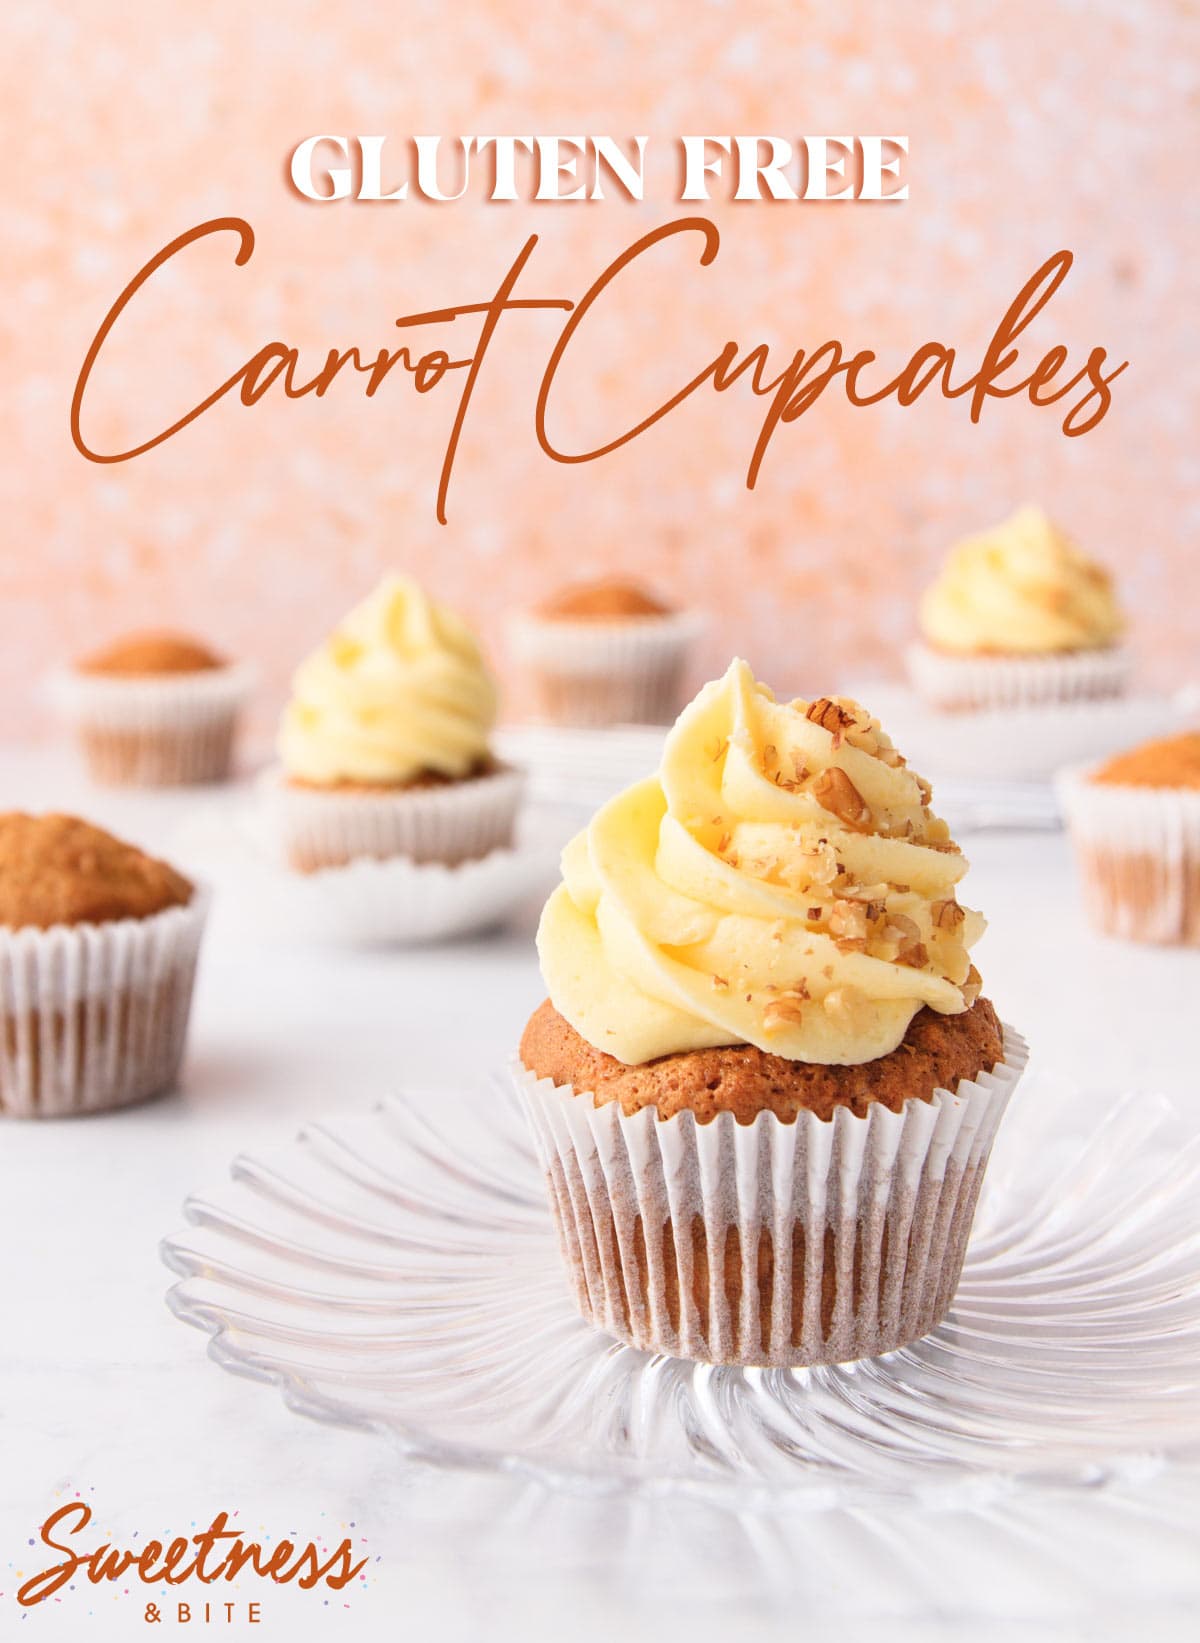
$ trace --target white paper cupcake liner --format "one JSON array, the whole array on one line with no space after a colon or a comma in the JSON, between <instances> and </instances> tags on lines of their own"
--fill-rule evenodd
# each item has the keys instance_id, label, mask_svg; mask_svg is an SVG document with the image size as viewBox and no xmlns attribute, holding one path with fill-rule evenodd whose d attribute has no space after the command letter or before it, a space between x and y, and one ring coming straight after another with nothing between
<instances>
[{"instance_id":1,"label":"white paper cupcake liner","mask_svg":"<svg viewBox=\"0 0 1200 1643\"><path fill-rule=\"evenodd\" d=\"M310 788L290 784L279 769L268 770L261 779L265 803L276 831L281 858L297 871L305 873L340 867L364 858L383 860L402 857L416 864L437 863L449 866L476 860L511 845L523 784L521 772L502 766L479 777L438 785L375 791Z\"/></svg>"},{"instance_id":2,"label":"white paper cupcake liner","mask_svg":"<svg viewBox=\"0 0 1200 1643\"><path fill-rule=\"evenodd\" d=\"M344 866L310 873L294 872L280 857L278 831L261 803L215 804L190 816L173 842L173 855L220 885L226 918L238 920L256 937L347 948L412 945L484 931L527 906L531 917L557 880L559 856L565 838L561 820L521 814L513 847L494 850L488 856L452 867L436 863L419 864L400 856L382 860L363 858Z\"/></svg>"},{"instance_id":3,"label":"white paper cupcake liner","mask_svg":"<svg viewBox=\"0 0 1200 1643\"><path fill-rule=\"evenodd\" d=\"M248 666L235 664L190 673L128 678L67 671L51 680L52 696L61 713L74 727L93 778L110 785L180 785L224 779L231 771L238 716L252 689L254 674Z\"/></svg>"},{"instance_id":4,"label":"white paper cupcake liner","mask_svg":"<svg viewBox=\"0 0 1200 1643\"><path fill-rule=\"evenodd\" d=\"M1141 695L1004 709L949 711L933 707L909 686L876 679L850 683L848 693L868 702L911 765L931 779L936 787L947 778L986 781L1048 782L1061 768L1100 758L1147 740L1182 729L1187 718L1180 704L1172 698Z\"/></svg>"},{"instance_id":5,"label":"white paper cupcake liner","mask_svg":"<svg viewBox=\"0 0 1200 1643\"><path fill-rule=\"evenodd\" d=\"M184 1049L196 964L208 903L207 894L197 886L190 903L140 919L37 929L0 928L0 1114L21 1117L67 1117L118 1108L166 1091L176 1079Z\"/></svg>"},{"instance_id":6,"label":"white paper cupcake liner","mask_svg":"<svg viewBox=\"0 0 1200 1643\"><path fill-rule=\"evenodd\" d=\"M1061 773L1056 784L1078 863L1085 908L1092 923L1101 931L1129 939L1149 942L1200 945L1200 792L1116 785L1093 781L1091 768L1073 768Z\"/></svg>"},{"instance_id":7,"label":"white paper cupcake liner","mask_svg":"<svg viewBox=\"0 0 1200 1643\"><path fill-rule=\"evenodd\" d=\"M523 613L510 622L510 648L515 659L533 671L543 714L550 722L585 726L672 722L680 709L683 671L688 649L703 627L703 620L693 612L609 621L549 619Z\"/></svg>"},{"instance_id":8,"label":"white paper cupcake liner","mask_svg":"<svg viewBox=\"0 0 1200 1643\"><path fill-rule=\"evenodd\" d=\"M1128 687L1130 668L1129 652L1120 647L1059 655L1020 657L952 656L915 643L905 651L906 665L914 687L931 705L950 710L979 710L1036 707L1043 704L1059 704L1102 700L1122 696Z\"/></svg>"},{"instance_id":9,"label":"white paper cupcake liner","mask_svg":"<svg viewBox=\"0 0 1200 1643\"><path fill-rule=\"evenodd\" d=\"M661 1121L649 1107L632 1116L515 1065L513 1076L531 1122L578 1307L591 1324L638 1348L713 1363L802 1367L879 1355L922 1337L944 1317L954 1297L984 1171L996 1129L1027 1060L1025 1040L1006 1026L1003 1059L994 1069L926 1101L910 1099L899 1114L875 1103L866 1119L839 1108L830 1122L806 1111L787 1124L767 1110L743 1126L728 1112L703 1125L688 1111Z\"/></svg>"}]
</instances>

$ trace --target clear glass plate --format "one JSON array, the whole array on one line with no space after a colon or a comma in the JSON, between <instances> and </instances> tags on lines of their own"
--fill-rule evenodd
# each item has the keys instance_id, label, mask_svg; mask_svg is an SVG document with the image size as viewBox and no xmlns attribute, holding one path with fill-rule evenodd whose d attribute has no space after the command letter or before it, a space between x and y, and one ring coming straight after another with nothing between
<instances>
[{"instance_id":1,"label":"clear glass plate","mask_svg":"<svg viewBox=\"0 0 1200 1643\"><path fill-rule=\"evenodd\" d=\"M210 1354L226 1368L278 1384L291 1408L325 1421L387 1433L408 1456L438 1465L502 1471L584 1491L680 1492L746 1507L867 1503L899 1498L973 1499L987 1480L1007 1491L1022 1480L1087 1485L1139 1476L1168 1456L1200 1456L1200 1137L1165 1098L1132 1095L1112 1104L1034 1071L1023 1082L1000 1134L955 1307L946 1323L916 1346L867 1362L808 1371L716 1369L637 1352L589 1329L574 1312L533 1151L515 1097L500 1077L468 1096L400 1096L378 1110L310 1126L274 1156L237 1158L225 1190L185 1205L193 1229L165 1240L163 1258L180 1279L168 1296L173 1312L210 1333Z\"/></svg>"}]
</instances>

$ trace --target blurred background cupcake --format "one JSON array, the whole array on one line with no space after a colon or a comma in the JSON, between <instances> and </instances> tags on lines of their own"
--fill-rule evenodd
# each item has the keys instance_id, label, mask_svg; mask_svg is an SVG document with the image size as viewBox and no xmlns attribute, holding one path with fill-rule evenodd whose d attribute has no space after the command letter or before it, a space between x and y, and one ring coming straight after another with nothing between
<instances>
[{"instance_id":1,"label":"blurred background cupcake","mask_svg":"<svg viewBox=\"0 0 1200 1643\"><path fill-rule=\"evenodd\" d=\"M195 970L206 910L206 896L170 866L75 816L12 812L0 816L0 1113L20 1117L66 1117L124 1106L168 1090L176 1078L184 1049Z\"/></svg>"},{"instance_id":2,"label":"blurred background cupcake","mask_svg":"<svg viewBox=\"0 0 1200 1643\"><path fill-rule=\"evenodd\" d=\"M684 670L690 646L703 625L696 613L678 612L636 583L613 579L568 586L510 622L510 644L514 659L531 673L541 716L550 723L577 726L671 723L682 704Z\"/></svg>"},{"instance_id":3,"label":"blurred background cupcake","mask_svg":"<svg viewBox=\"0 0 1200 1643\"><path fill-rule=\"evenodd\" d=\"M288 863L302 873L343 865L358 858L398 858L451 865L479 858L511 844L522 784L520 775L494 758L489 741L497 710L497 690L476 638L455 614L433 601L410 578L391 574L298 668L277 739L282 768L267 773L266 785Z\"/></svg>"},{"instance_id":4,"label":"blurred background cupcake","mask_svg":"<svg viewBox=\"0 0 1200 1643\"><path fill-rule=\"evenodd\" d=\"M1194 731L1146 743L1088 770L1064 772L1058 781L1059 791L1077 858L1086 908L1094 925L1102 931L1136 940L1200 945L1200 732Z\"/></svg>"},{"instance_id":5,"label":"blurred background cupcake","mask_svg":"<svg viewBox=\"0 0 1200 1643\"><path fill-rule=\"evenodd\" d=\"M991 530L962 541L952 551L938 579L925 591L919 606L920 642L910 647L906 658L912 684L929 704L946 710L982 710L1101 700L1125 694L1130 661L1119 641L1125 625L1108 572L1088 558L1037 508L1025 507Z\"/></svg>"},{"instance_id":6,"label":"blurred background cupcake","mask_svg":"<svg viewBox=\"0 0 1200 1643\"><path fill-rule=\"evenodd\" d=\"M231 774L239 717L252 684L248 668L229 662L195 638L172 632L146 631L128 635L78 661L56 681L56 694L77 735L92 779L108 785L168 786L224 780Z\"/></svg>"}]
</instances>

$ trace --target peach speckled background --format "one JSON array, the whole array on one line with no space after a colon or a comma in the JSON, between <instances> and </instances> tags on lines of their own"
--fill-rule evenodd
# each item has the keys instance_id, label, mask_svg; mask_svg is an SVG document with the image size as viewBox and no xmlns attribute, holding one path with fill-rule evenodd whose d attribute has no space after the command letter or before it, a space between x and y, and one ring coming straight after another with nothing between
<instances>
[{"instance_id":1,"label":"peach speckled background","mask_svg":"<svg viewBox=\"0 0 1200 1643\"><path fill-rule=\"evenodd\" d=\"M1037 498L1118 571L1148 675L1163 684L1200 673L1195 607L1200 471L1193 325L1200 295L1195 155L1200 147L1200 30L1196 5L1140 0L934 0L934 4L597 0L552 10L481 0L187 2L7 0L0 28L8 174L3 205L0 736L35 734L42 721L32 685L51 663L134 623L182 623L263 666L260 729L271 722L292 662L387 565L410 567L484 627L503 666L501 613L564 578L601 569L635 571L714 613L698 667L715 668L738 648L780 689L798 690L895 665L917 591L954 535ZM526 287L574 296L637 234L682 212L661 169L644 204L314 206L285 185L285 160L299 138L315 132L647 132L660 144L684 132L906 132L911 138L908 204L714 206L724 241L716 266L701 272L691 252L640 276L605 313L562 431L599 438L734 338L791 352L835 336L898 364L930 336L977 356L1021 283L1058 247L1074 250L1077 266L1033 335L1132 361L1098 430L1068 441L1054 410L995 400L972 427L960 402L853 411L832 394L775 439L756 493L742 487L763 406L746 391L699 395L650 435L600 463L572 468L547 461L533 438L533 397L558 320L517 315L493 347L461 446L446 529L435 525L432 499L457 390L417 397L397 376L370 402L350 377L320 401L224 404L156 452L111 468L86 463L70 445L67 410L77 370L98 322L130 275L172 236L214 214L244 214L259 237L252 263L236 271L226 245L195 252L147 291L113 343L87 414L96 440L147 435L276 336L299 346L315 369L329 346L388 344L396 314L489 295L528 232L541 234Z\"/></svg>"}]
</instances>

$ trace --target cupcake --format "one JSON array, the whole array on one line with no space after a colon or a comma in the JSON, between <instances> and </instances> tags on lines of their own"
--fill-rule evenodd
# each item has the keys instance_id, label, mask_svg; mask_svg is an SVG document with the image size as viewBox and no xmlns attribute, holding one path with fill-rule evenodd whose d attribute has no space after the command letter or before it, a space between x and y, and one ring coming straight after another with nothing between
<instances>
[{"instance_id":1,"label":"cupcake","mask_svg":"<svg viewBox=\"0 0 1200 1643\"><path fill-rule=\"evenodd\" d=\"M513 653L532 673L541 715L550 723L577 726L603 726L624 723L668 724L680 708L683 671L688 649L700 628L696 616L674 611L638 585L610 580L568 587L512 622L511 637Z\"/></svg>"},{"instance_id":2,"label":"cupcake","mask_svg":"<svg viewBox=\"0 0 1200 1643\"><path fill-rule=\"evenodd\" d=\"M1059 791L1080 870L1085 905L1093 924L1102 931L1140 941L1200 945L1200 732L1191 732L1146 743L1089 770L1064 772L1059 781Z\"/></svg>"},{"instance_id":3,"label":"cupcake","mask_svg":"<svg viewBox=\"0 0 1200 1643\"><path fill-rule=\"evenodd\" d=\"M22 1117L72 1116L124 1106L167 1090L175 1081L183 1051L205 908L204 896L171 867L78 818L52 814L34 816L15 812L0 815L0 1114Z\"/></svg>"},{"instance_id":4,"label":"cupcake","mask_svg":"<svg viewBox=\"0 0 1200 1643\"><path fill-rule=\"evenodd\" d=\"M543 912L537 942L548 996L524 1029L515 1076L531 1120L578 1306L589 1322L633 1346L712 1363L796 1366L851 1360L896 1349L932 1330L951 1305L994 1132L1026 1058L1021 1038L998 1021L969 958L984 921L955 898L967 863L929 806L930 794L868 712L845 698L781 704L736 660L722 679L706 686L668 734L659 773L612 799L563 853L563 880Z\"/></svg>"},{"instance_id":5,"label":"cupcake","mask_svg":"<svg viewBox=\"0 0 1200 1643\"><path fill-rule=\"evenodd\" d=\"M58 681L61 700L76 729L90 774L96 781L111 785L167 786L223 780L231 773L238 716L248 694L249 674L192 638L169 632L141 632L126 637L80 660Z\"/></svg>"},{"instance_id":6,"label":"cupcake","mask_svg":"<svg viewBox=\"0 0 1200 1643\"><path fill-rule=\"evenodd\" d=\"M511 845L521 785L518 773L497 763L489 749L489 735L496 717L497 691L474 636L456 615L434 602L409 578L389 575L298 668L277 741L282 769L268 774L267 783L287 862L301 873L341 866L359 858L403 857L418 863L460 864Z\"/></svg>"},{"instance_id":7,"label":"cupcake","mask_svg":"<svg viewBox=\"0 0 1200 1643\"><path fill-rule=\"evenodd\" d=\"M925 591L919 606L920 643L910 648L907 659L913 686L934 707L951 710L1003 709L1099 700L1124 694L1128 681L1128 657L1119 643L1124 624L1108 572L1090 560L1036 508L1026 507L992 530L961 542L952 552L938 579Z\"/></svg>"}]
</instances>

